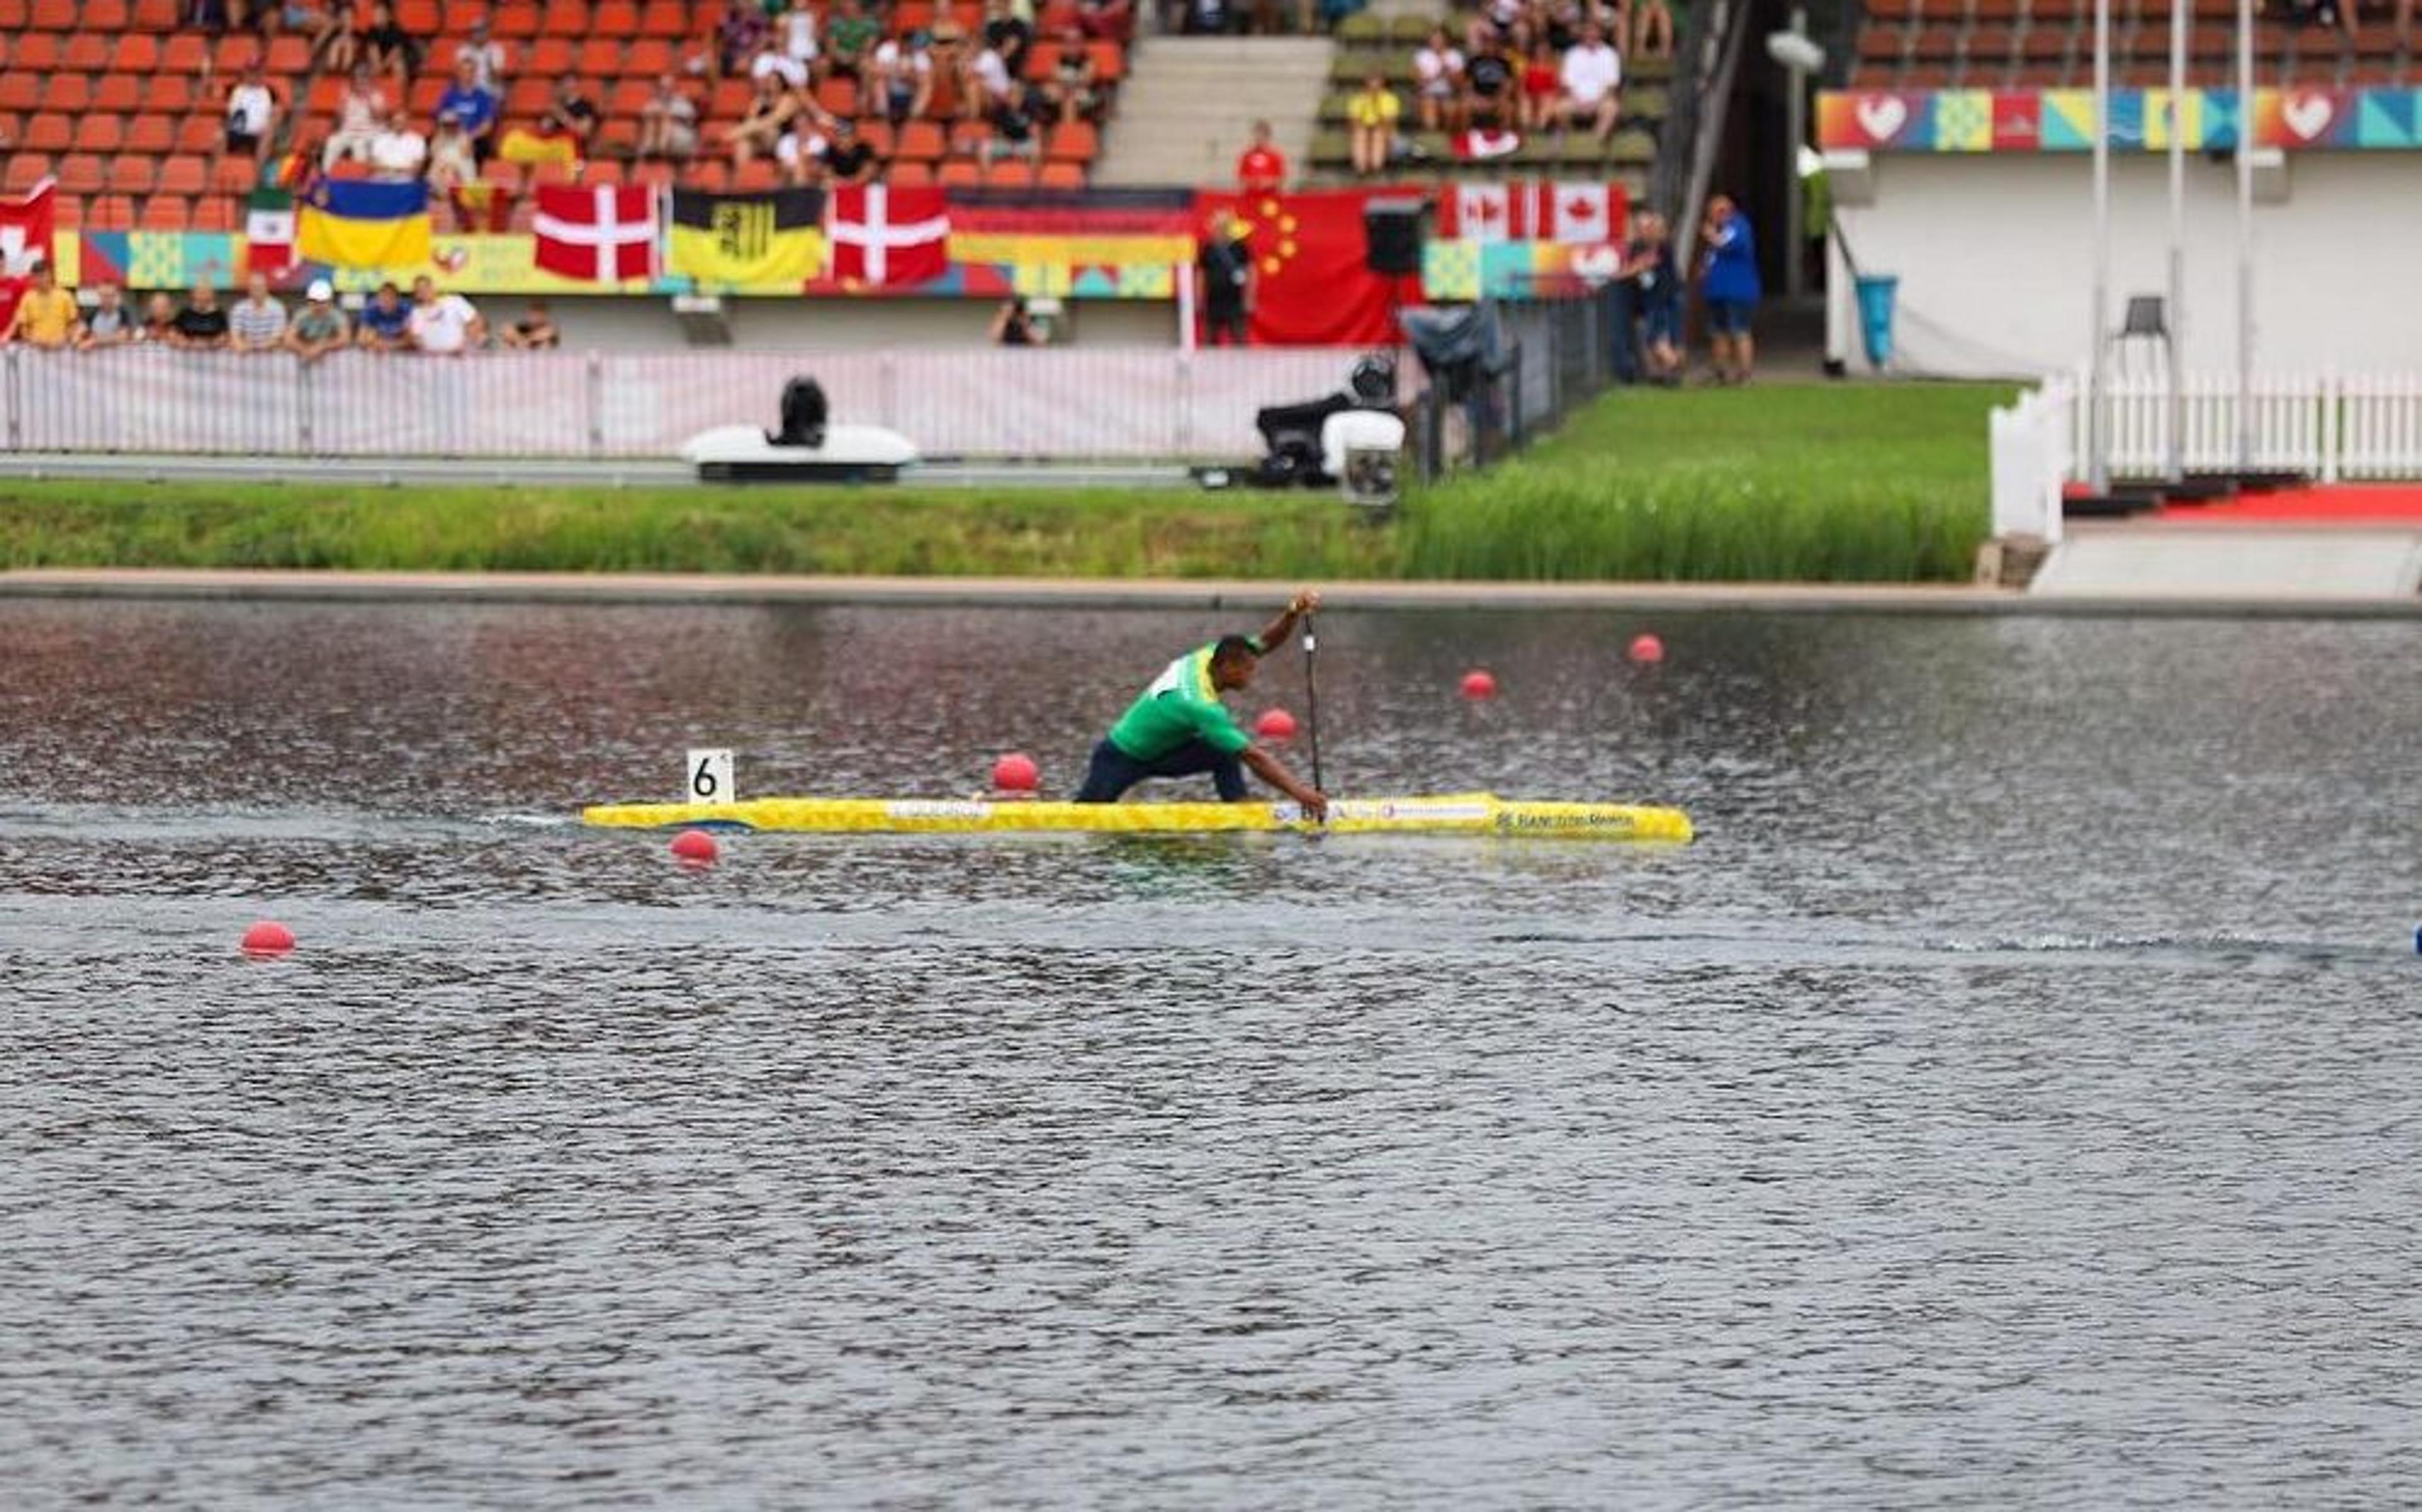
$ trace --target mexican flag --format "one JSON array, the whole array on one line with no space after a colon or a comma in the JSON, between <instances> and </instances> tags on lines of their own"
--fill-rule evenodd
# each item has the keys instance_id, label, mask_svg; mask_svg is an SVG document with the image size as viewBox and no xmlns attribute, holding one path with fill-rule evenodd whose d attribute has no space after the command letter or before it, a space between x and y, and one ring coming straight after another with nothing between
<instances>
[{"instance_id":1,"label":"mexican flag","mask_svg":"<svg viewBox=\"0 0 2422 1512\"><path fill-rule=\"evenodd\" d=\"M245 225L247 246L245 271L264 273L275 279L289 271L295 263L296 218L292 195L281 189L256 190L248 199Z\"/></svg>"}]
</instances>

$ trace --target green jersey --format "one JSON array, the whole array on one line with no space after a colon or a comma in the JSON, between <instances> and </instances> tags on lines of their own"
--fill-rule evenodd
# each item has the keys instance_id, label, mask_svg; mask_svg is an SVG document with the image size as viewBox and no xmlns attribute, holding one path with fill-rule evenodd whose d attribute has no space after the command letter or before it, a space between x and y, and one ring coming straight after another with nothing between
<instances>
[{"instance_id":1,"label":"green jersey","mask_svg":"<svg viewBox=\"0 0 2422 1512\"><path fill-rule=\"evenodd\" d=\"M1121 751L1139 761L1152 762L1198 738L1221 754L1232 755L1244 751L1252 741L1219 700L1210 674L1213 646L1206 645L1173 661L1145 690L1110 730L1108 740Z\"/></svg>"}]
</instances>

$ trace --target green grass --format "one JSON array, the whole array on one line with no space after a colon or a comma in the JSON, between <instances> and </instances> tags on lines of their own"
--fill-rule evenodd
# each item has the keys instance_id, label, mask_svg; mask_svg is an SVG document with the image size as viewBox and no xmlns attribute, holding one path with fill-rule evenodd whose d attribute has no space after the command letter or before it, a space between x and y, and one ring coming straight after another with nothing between
<instances>
[{"instance_id":1,"label":"green grass","mask_svg":"<svg viewBox=\"0 0 2422 1512\"><path fill-rule=\"evenodd\" d=\"M1985 385L1834 385L1612 394L1574 414L1561 432L1500 468L1415 492L1392 527L1366 526L1330 494L1171 490L381 487L351 482L0 481L0 567L233 568L1054 576L1903 582L1965 580L1989 516L1985 413L2008 391Z\"/></svg>"}]
</instances>

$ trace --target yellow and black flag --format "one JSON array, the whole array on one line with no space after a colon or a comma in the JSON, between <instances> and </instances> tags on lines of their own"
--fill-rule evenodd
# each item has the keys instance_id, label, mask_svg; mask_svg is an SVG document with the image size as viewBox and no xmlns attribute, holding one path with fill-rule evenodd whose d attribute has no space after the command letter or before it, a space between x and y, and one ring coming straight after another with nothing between
<instances>
[{"instance_id":1,"label":"yellow and black flag","mask_svg":"<svg viewBox=\"0 0 2422 1512\"><path fill-rule=\"evenodd\" d=\"M667 272L718 288L796 291L821 273L825 258L822 190L802 188L750 195L723 195L674 190Z\"/></svg>"}]
</instances>

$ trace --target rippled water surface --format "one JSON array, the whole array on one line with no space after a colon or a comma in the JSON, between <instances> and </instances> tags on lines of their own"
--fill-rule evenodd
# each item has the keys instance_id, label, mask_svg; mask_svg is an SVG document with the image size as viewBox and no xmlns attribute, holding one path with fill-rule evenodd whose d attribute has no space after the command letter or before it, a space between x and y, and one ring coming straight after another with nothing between
<instances>
[{"instance_id":1,"label":"rippled water surface","mask_svg":"<svg viewBox=\"0 0 2422 1512\"><path fill-rule=\"evenodd\" d=\"M749 791L967 793L1004 748L1031 749L1062 789L1133 688L1227 619L1199 614L22 603L0 603L0 1467L9 1505L1098 1505L1125 1507L2384 1506L2422 1503L2422 628L2408 624L1665 616L1666 665L1628 668L1626 616L1325 615L1320 694L1329 787L1362 795L1467 788L1682 803L1703 833L1682 851L1546 841L735 838L711 872L675 867L658 836L576 828L582 802L672 796L685 745L734 746ZM293 958L246 962L234 942L260 915L294 926ZM1292 653L1241 706L1302 703ZM1493 667L1505 695L1470 708L1453 690L1466 666Z\"/></svg>"}]
</instances>

